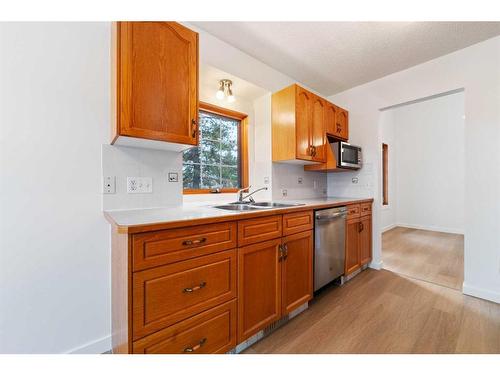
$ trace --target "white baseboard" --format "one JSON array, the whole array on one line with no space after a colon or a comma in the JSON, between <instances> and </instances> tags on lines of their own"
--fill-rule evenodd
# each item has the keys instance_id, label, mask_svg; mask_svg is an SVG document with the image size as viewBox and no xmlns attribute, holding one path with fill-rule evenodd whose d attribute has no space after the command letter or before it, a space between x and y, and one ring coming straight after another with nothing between
<instances>
[{"instance_id":1,"label":"white baseboard","mask_svg":"<svg viewBox=\"0 0 500 375\"><path fill-rule=\"evenodd\" d=\"M429 226L417 225L403 223L399 223L392 226L395 227L403 227L407 228L424 230L440 232L446 233L457 234L464 234L464 232L465 231L454 228L449 228L433 226Z\"/></svg>"},{"instance_id":2,"label":"white baseboard","mask_svg":"<svg viewBox=\"0 0 500 375\"><path fill-rule=\"evenodd\" d=\"M383 233L392 229L398 226L397 224L392 224L388 226L387 226L383 228L382 227L381 233Z\"/></svg>"},{"instance_id":3,"label":"white baseboard","mask_svg":"<svg viewBox=\"0 0 500 375\"><path fill-rule=\"evenodd\" d=\"M65 353L67 354L100 354L111 350L111 335L104 337L88 343L76 348L70 350Z\"/></svg>"},{"instance_id":4,"label":"white baseboard","mask_svg":"<svg viewBox=\"0 0 500 375\"><path fill-rule=\"evenodd\" d=\"M500 292L490 290L476 287L470 285L465 282L463 284L463 294L487 300L498 303L500 303Z\"/></svg>"},{"instance_id":5,"label":"white baseboard","mask_svg":"<svg viewBox=\"0 0 500 375\"><path fill-rule=\"evenodd\" d=\"M372 261L368 266L370 268L377 270L379 270L383 268L383 261L381 260L377 262Z\"/></svg>"}]
</instances>

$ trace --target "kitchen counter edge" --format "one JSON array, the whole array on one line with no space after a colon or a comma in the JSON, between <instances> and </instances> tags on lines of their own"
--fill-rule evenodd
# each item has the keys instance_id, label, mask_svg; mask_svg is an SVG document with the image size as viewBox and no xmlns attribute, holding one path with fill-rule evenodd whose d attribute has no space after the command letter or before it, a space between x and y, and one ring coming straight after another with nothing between
<instances>
[{"instance_id":1,"label":"kitchen counter edge","mask_svg":"<svg viewBox=\"0 0 500 375\"><path fill-rule=\"evenodd\" d=\"M158 222L124 225L119 224L115 221L110 212L105 211L103 212L106 219L118 233L127 234L131 234L169 229L223 222L241 220L302 211L311 210L323 209L369 202L373 204L374 198L362 198L358 199L351 199L343 201L330 202L306 204L298 206L282 208L265 209L251 212L243 212L220 216L209 217L179 220L167 220Z\"/></svg>"}]
</instances>

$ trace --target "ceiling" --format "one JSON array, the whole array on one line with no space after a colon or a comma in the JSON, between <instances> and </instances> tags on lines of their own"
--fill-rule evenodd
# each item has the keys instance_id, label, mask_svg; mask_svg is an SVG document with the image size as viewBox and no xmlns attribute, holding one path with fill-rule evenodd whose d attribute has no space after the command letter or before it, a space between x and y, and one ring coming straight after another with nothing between
<instances>
[{"instance_id":1,"label":"ceiling","mask_svg":"<svg viewBox=\"0 0 500 375\"><path fill-rule=\"evenodd\" d=\"M216 92L219 87L219 81L222 79L230 79L232 82L232 90L236 99L243 99L248 101L252 101L257 98L258 98L267 93L266 90L240 78L225 72L207 64L200 64L200 81L199 83L202 94L211 95L215 96Z\"/></svg>"},{"instance_id":2,"label":"ceiling","mask_svg":"<svg viewBox=\"0 0 500 375\"><path fill-rule=\"evenodd\" d=\"M325 95L330 95L382 77L466 47L500 34L500 22L191 22L191 23L298 81Z\"/></svg>"}]
</instances>

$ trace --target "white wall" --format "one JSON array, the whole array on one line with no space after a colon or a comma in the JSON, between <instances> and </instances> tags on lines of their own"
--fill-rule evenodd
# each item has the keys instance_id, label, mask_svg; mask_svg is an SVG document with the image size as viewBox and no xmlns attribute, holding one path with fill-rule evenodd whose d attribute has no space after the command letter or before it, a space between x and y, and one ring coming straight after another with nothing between
<instances>
[{"instance_id":1,"label":"white wall","mask_svg":"<svg viewBox=\"0 0 500 375\"><path fill-rule=\"evenodd\" d=\"M381 155L379 147L381 140L379 133L380 109L402 103L461 88L465 89L465 268L464 293L500 302L500 201L497 196L500 183L500 100L500 36L467 48L338 94L328 99L350 110L350 127L352 134L352 143L358 143L363 147L365 160L373 164L375 171L370 178L372 186L366 189L366 193L375 197L374 209L373 266L380 267L380 231L381 227L380 172ZM329 194L356 192L345 177L329 176Z\"/></svg>"},{"instance_id":2,"label":"white wall","mask_svg":"<svg viewBox=\"0 0 500 375\"><path fill-rule=\"evenodd\" d=\"M0 273L0 353L58 353L76 350L83 345L89 345L81 350L98 353L110 349L110 245L109 228L102 215L101 198L101 145L109 138L109 67L110 25L103 23L0 23Z\"/></svg>"},{"instance_id":3,"label":"white wall","mask_svg":"<svg viewBox=\"0 0 500 375\"><path fill-rule=\"evenodd\" d=\"M464 93L460 92L390 109L383 112L391 117L387 126L382 122L382 135L386 134L389 144L392 143L390 160L390 178L389 187L397 191L388 202L395 201L396 215L394 224L409 227L455 233L464 233L464 225ZM382 209L382 226L386 226L384 215L386 210Z\"/></svg>"},{"instance_id":4,"label":"white wall","mask_svg":"<svg viewBox=\"0 0 500 375\"><path fill-rule=\"evenodd\" d=\"M396 178L397 172L396 167L398 158L396 142L395 125L393 119L394 111L390 110L381 112L380 117L380 143L381 141L379 152L382 152L381 144L384 143L388 145L388 205L381 206L381 230L384 231L388 230L396 226L397 222L397 189Z\"/></svg>"}]
</instances>

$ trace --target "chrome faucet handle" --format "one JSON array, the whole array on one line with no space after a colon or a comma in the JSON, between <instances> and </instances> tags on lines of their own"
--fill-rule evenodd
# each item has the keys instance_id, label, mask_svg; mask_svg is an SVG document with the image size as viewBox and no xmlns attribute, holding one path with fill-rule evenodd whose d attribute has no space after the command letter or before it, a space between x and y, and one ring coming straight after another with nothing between
<instances>
[{"instance_id":1,"label":"chrome faucet handle","mask_svg":"<svg viewBox=\"0 0 500 375\"><path fill-rule=\"evenodd\" d=\"M243 201L243 192L248 192L251 187L251 185L248 186L244 188L242 188L237 191L238 197L238 201L241 202Z\"/></svg>"}]
</instances>

